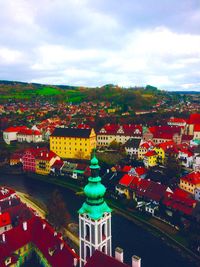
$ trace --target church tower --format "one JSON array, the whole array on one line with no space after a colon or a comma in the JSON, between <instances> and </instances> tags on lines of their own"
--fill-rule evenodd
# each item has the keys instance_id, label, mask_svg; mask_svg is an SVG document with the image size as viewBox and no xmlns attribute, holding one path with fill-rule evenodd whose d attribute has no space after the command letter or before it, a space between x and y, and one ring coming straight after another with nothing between
<instances>
[{"instance_id":1,"label":"church tower","mask_svg":"<svg viewBox=\"0 0 200 267\"><path fill-rule=\"evenodd\" d=\"M110 256L112 255L111 234L111 210L107 204L104 200L104 196L106 189L101 183L101 178L99 175L99 168L97 157L93 156L90 167L91 171L91 175L88 179L88 184L84 188L84 192L86 196L86 200L79 211L79 228L80 250L80 267L82 267L87 263L87 259L91 257L95 250L99 250Z\"/></svg>"}]
</instances>

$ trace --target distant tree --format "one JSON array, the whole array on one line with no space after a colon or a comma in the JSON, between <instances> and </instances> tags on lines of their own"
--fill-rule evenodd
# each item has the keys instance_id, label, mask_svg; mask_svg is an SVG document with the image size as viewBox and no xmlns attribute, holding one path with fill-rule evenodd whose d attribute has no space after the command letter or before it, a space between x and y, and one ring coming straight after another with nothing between
<instances>
[{"instance_id":1,"label":"distant tree","mask_svg":"<svg viewBox=\"0 0 200 267\"><path fill-rule=\"evenodd\" d=\"M120 146L120 144L115 140L114 140L110 143L109 148L116 150L118 150Z\"/></svg>"},{"instance_id":2,"label":"distant tree","mask_svg":"<svg viewBox=\"0 0 200 267\"><path fill-rule=\"evenodd\" d=\"M181 167L178 161L173 155L169 155L169 156L166 161L165 164L166 170L165 168L165 173L169 180L170 179L171 179L175 177L179 177L181 172Z\"/></svg>"},{"instance_id":3,"label":"distant tree","mask_svg":"<svg viewBox=\"0 0 200 267\"><path fill-rule=\"evenodd\" d=\"M70 218L70 216L68 212L65 204L61 195L58 190L55 190L53 193L51 198L49 199L47 207L47 212L46 219L53 225L55 229L59 231L63 228L66 227L68 222Z\"/></svg>"}]
</instances>

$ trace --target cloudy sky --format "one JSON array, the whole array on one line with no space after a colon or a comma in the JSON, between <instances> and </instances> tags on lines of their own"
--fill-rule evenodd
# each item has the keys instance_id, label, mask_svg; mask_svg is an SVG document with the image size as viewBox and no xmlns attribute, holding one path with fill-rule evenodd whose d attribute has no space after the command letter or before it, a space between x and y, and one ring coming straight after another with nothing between
<instances>
[{"instance_id":1,"label":"cloudy sky","mask_svg":"<svg viewBox=\"0 0 200 267\"><path fill-rule=\"evenodd\" d=\"M166 90L195 90L200 91L200 0L74 0L0 0L0 79L34 82L39 82L49 84L61 84L91 86L99 86L109 83L117 84L121 86L133 86L150 84Z\"/></svg>"}]
</instances>

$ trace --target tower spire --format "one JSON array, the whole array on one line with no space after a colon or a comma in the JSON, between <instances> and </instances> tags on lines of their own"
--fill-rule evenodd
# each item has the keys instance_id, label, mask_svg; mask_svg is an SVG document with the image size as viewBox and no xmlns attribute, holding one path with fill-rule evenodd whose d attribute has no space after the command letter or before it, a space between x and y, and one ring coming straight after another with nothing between
<instances>
[{"instance_id":1,"label":"tower spire","mask_svg":"<svg viewBox=\"0 0 200 267\"><path fill-rule=\"evenodd\" d=\"M86 196L86 200L79 211L79 214L87 214L91 219L96 220L97 220L102 217L102 215L106 212L110 213L111 211L104 199L104 197L106 190L105 186L101 183L101 178L99 175L100 166L98 164L98 160L95 155L95 151L93 151L93 156L91 160L90 168L91 170L91 175L88 179L88 183L84 188L84 192Z\"/></svg>"},{"instance_id":2,"label":"tower spire","mask_svg":"<svg viewBox=\"0 0 200 267\"><path fill-rule=\"evenodd\" d=\"M84 187L84 191L86 199L79 211L79 229L80 251L80 267L84 266L87 261L87 258L92 256L95 250L99 250L111 256L112 252L111 241L111 211L112 211L105 201L104 197L106 190L105 186L101 182L101 178L99 175L100 166L97 157L96 159L95 151L93 151L93 155L90 164L91 175L88 179L88 184Z\"/></svg>"}]
</instances>

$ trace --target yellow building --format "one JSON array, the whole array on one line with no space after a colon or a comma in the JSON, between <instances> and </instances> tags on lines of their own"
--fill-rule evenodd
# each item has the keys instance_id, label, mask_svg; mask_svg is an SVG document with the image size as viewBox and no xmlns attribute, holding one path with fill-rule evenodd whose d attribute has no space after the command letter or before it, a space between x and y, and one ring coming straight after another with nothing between
<instances>
[{"instance_id":1,"label":"yellow building","mask_svg":"<svg viewBox=\"0 0 200 267\"><path fill-rule=\"evenodd\" d=\"M192 172L180 178L180 188L194 195L195 194L195 190L199 185L200 187L200 172Z\"/></svg>"},{"instance_id":2,"label":"yellow building","mask_svg":"<svg viewBox=\"0 0 200 267\"><path fill-rule=\"evenodd\" d=\"M152 151L148 151L144 156L144 160L143 161L145 166L148 167L152 167L157 165L157 157L158 157L157 153L153 150Z\"/></svg>"},{"instance_id":3,"label":"yellow building","mask_svg":"<svg viewBox=\"0 0 200 267\"><path fill-rule=\"evenodd\" d=\"M151 149L152 149L154 145L153 142L152 143L150 139L149 141L148 141L141 143L141 144L138 149L138 159L140 160L144 159L144 155Z\"/></svg>"},{"instance_id":4,"label":"yellow building","mask_svg":"<svg viewBox=\"0 0 200 267\"><path fill-rule=\"evenodd\" d=\"M90 159L92 150L97 147L96 146L96 135L94 130L92 129L88 129L68 128L56 128L53 133L50 137L50 149L62 158L88 159Z\"/></svg>"},{"instance_id":5,"label":"yellow building","mask_svg":"<svg viewBox=\"0 0 200 267\"><path fill-rule=\"evenodd\" d=\"M36 173L39 174L43 175L47 175L49 174L51 170L51 166L58 160L60 160L60 157L55 154L54 152L50 151L44 151L40 153L36 156L35 164L36 162Z\"/></svg>"},{"instance_id":6,"label":"yellow building","mask_svg":"<svg viewBox=\"0 0 200 267\"><path fill-rule=\"evenodd\" d=\"M175 143L172 141L167 141L169 142L165 142L157 145L156 146L154 149L154 150L157 154L157 161L162 164L164 164L166 156L166 152L169 148L170 149L174 148Z\"/></svg>"}]
</instances>

